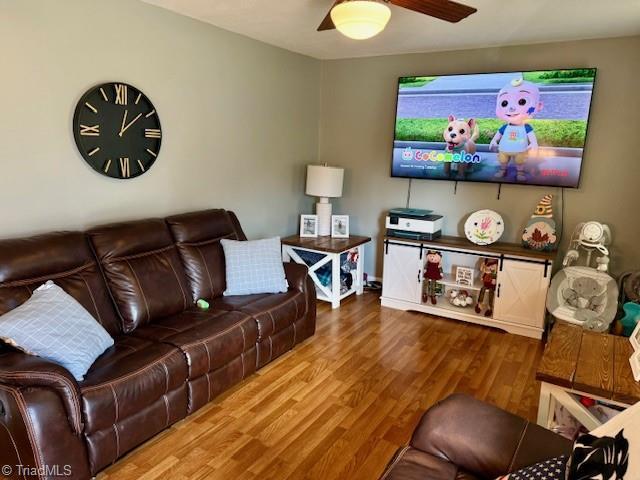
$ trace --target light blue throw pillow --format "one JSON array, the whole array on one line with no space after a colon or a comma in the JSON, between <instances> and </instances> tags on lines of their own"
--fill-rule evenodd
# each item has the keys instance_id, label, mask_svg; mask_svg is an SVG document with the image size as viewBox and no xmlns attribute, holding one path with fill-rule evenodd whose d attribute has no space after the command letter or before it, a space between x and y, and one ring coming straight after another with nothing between
<instances>
[{"instance_id":1,"label":"light blue throw pillow","mask_svg":"<svg viewBox=\"0 0 640 480\"><path fill-rule=\"evenodd\" d=\"M274 238L251 241L239 241L223 239L221 243L224 250L226 265L226 287L225 296L238 295L247 295L265 293L282 293L287 292L288 288L281 255L281 244L279 236Z\"/></svg>"},{"instance_id":2,"label":"light blue throw pillow","mask_svg":"<svg viewBox=\"0 0 640 480\"><path fill-rule=\"evenodd\" d=\"M38 356L61 365L69 371L80 382L94 362L103 352L115 343L106 330L85 310L83 306L52 281L49 281L34 291L30 299L23 304L0 317L0 339L26 353Z\"/></svg>"}]
</instances>

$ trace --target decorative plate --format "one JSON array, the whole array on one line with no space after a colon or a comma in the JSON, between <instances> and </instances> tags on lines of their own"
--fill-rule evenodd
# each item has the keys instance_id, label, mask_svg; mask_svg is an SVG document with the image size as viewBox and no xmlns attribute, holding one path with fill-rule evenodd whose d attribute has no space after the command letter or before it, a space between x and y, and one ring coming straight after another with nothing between
<instances>
[{"instance_id":1,"label":"decorative plate","mask_svg":"<svg viewBox=\"0 0 640 480\"><path fill-rule=\"evenodd\" d=\"M504 222L500 214L491 210L481 210L471 214L468 218L465 224L465 233L468 239L472 242L479 245L488 245L496 242L500 239L504 232Z\"/></svg>"}]
</instances>

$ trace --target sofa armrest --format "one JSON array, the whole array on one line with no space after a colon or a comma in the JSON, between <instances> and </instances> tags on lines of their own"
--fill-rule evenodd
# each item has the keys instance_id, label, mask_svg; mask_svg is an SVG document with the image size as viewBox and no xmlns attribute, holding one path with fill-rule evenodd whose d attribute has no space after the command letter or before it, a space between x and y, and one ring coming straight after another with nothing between
<instances>
[{"instance_id":1,"label":"sofa armrest","mask_svg":"<svg viewBox=\"0 0 640 480\"><path fill-rule=\"evenodd\" d=\"M41 388L53 390L59 397L65 409L72 430L75 435L81 435L83 428L79 388L76 381L70 373L62 367L39 357L16 351L0 354L0 384L16 388Z\"/></svg>"},{"instance_id":2,"label":"sofa armrest","mask_svg":"<svg viewBox=\"0 0 640 480\"><path fill-rule=\"evenodd\" d=\"M422 418L411 439L411 446L432 455L450 462L467 471L484 478L494 478L547 459L571 452L572 444L569 440L526 420L498 408L464 395L457 394L451 396L429 409Z\"/></svg>"},{"instance_id":3,"label":"sofa armrest","mask_svg":"<svg viewBox=\"0 0 640 480\"><path fill-rule=\"evenodd\" d=\"M305 292L306 286L306 282L308 275L308 268L307 266L292 262L284 263L285 276L290 287L295 289L301 292Z\"/></svg>"}]
</instances>

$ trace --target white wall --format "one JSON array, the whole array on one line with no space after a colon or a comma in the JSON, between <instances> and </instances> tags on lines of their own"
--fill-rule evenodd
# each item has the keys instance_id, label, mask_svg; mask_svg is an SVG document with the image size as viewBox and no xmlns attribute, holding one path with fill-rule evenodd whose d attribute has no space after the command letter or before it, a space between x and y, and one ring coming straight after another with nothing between
<instances>
[{"instance_id":1,"label":"white wall","mask_svg":"<svg viewBox=\"0 0 640 480\"><path fill-rule=\"evenodd\" d=\"M317 159L318 135L320 62L243 37L135 0L0 0L0 38L2 67L0 87L0 236L7 237L59 229L74 229L117 220L159 216L201 208L221 207L235 210L250 237L295 232L300 211L306 209L307 199L303 196L305 165ZM97 83L120 80L141 88L155 104L162 123L164 137L160 155L150 172L133 180L113 180L95 173L80 156L73 141L72 118L75 106L81 95Z\"/></svg>"},{"instance_id":2,"label":"white wall","mask_svg":"<svg viewBox=\"0 0 640 480\"><path fill-rule=\"evenodd\" d=\"M344 197L335 202L334 211L352 216L351 232L373 236L376 242L367 249L366 271L381 275L383 216L388 209L405 205L409 180L390 177L390 169L398 76L406 75L464 73L576 67L598 67L598 76L594 95L580 190L566 190L565 244L577 222L597 220L611 225L614 235L612 266L614 272L640 268L638 193L640 182L640 149L637 145L639 124L636 117L640 109L639 81L640 77L640 37L422 54L399 55L323 62L321 114L320 160L346 167ZM445 234L464 235L462 226L467 215L481 208L490 208L502 213L506 222L505 241L517 241L537 202L546 193L559 194L558 189L520 186L503 186L501 200L496 200L497 185L469 183L459 183L457 195L453 194L453 182L413 180L411 207L430 208L446 216Z\"/></svg>"}]
</instances>

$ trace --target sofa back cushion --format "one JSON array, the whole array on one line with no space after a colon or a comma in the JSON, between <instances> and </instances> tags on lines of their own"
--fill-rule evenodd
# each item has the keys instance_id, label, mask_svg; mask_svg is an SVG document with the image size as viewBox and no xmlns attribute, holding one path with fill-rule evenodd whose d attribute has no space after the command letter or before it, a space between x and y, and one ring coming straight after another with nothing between
<instances>
[{"instance_id":1,"label":"sofa back cushion","mask_svg":"<svg viewBox=\"0 0 640 480\"><path fill-rule=\"evenodd\" d=\"M193 304L188 297L188 288L180 260L171 235L164 220L158 219L145 220L104 226L92 229L88 233L99 260L103 267L108 285L123 322L123 330L128 334L141 325L150 323L157 319L182 312Z\"/></svg>"},{"instance_id":2,"label":"sofa back cushion","mask_svg":"<svg viewBox=\"0 0 640 480\"><path fill-rule=\"evenodd\" d=\"M78 232L60 232L28 238L7 240L0 241L0 315L7 313L27 301L31 296L33 291L49 280L53 281L76 300L113 336L121 334L120 325L101 272L85 235Z\"/></svg>"},{"instance_id":3,"label":"sofa back cushion","mask_svg":"<svg viewBox=\"0 0 640 480\"><path fill-rule=\"evenodd\" d=\"M225 272L225 258L220 239L247 240L234 213L226 210L216 209L173 216L166 219L176 242L185 270L189 284L191 297L194 302L200 299L213 299L221 296L226 289Z\"/></svg>"}]
</instances>

